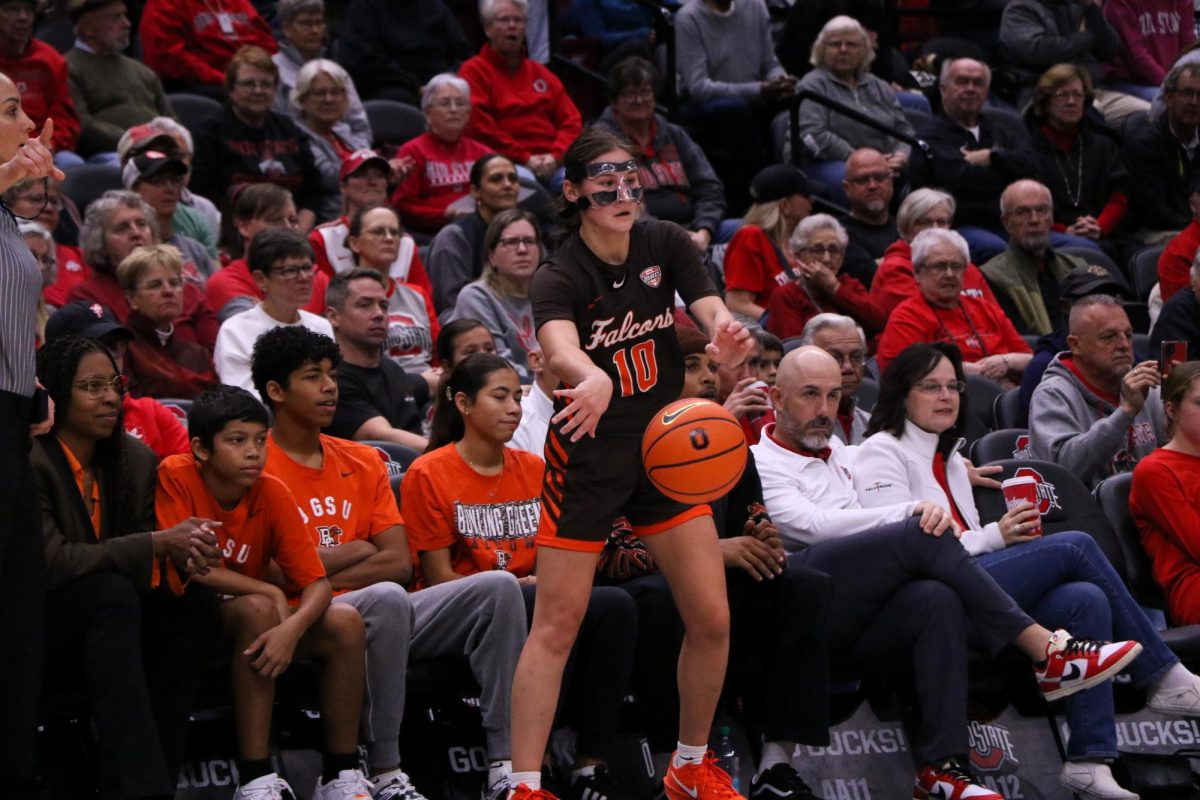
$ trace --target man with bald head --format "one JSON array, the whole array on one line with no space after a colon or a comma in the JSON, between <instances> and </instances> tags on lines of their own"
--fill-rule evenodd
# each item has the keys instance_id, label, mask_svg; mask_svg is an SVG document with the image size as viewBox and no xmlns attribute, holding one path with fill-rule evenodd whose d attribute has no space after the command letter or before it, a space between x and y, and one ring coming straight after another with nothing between
<instances>
[{"instance_id":1,"label":"man with bald head","mask_svg":"<svg viewBox=\"0 0 1200 800\"><path fill-rule=\"evenodd\" d=\"M764 502L790 556L789 562L827 573L833 582L836 612L831 618L830 643L833 653L878 670L881 653L911 653L911 658L895 665L913 671L922 723L912 745L918 766L915 796L1001 800L967 772L966 691L966 624L969 619L993 653L1012 642L1035 661L1058 658L1048 648L1050 632L1032 622L966 552L956 538L948 511L924 500L864 509L853 487L853 451L832 437L843 384L842 370L831 355L816 346L803 346L785 356L770 394L777 421L765 427L759 444L752 447L762 485Z\"/></svg>"},{"instance_id":2,"label":"man with bald head","mask_svg":"<svg viewBox=\"0 0 1200 800\"><path fill-rule=\"evenodd\" d=\"M1000 198L1001 220L1008 235L1006 250L980 267L1009 316L1021 332L1044 335L1062 326L1059 283L1071 269L1088 266L1085 259L1055 251L1052 247L1053 201L1049 188L1034 180L1019 180L1008 186Z\"/></svg>"},{"instance_id":3,"label":"man with bald head","mask_svg":"<svg viewBox=\"0 0 1200 800\"><path fill-rule=\"evenodd\" d=\"M1158 364L1154 359L1136 363L1132 343L1132 326L1122 306L1110 295L1094 294L1080 299L1071 308L1068 323L1067 351L1056 355L1032 395L1029 415L1030 441L1035 457L1060 464L1081 478L1090 488L1113 474L1132 471L1137 462L1166 441Z\"/></svg>"},{"instance_id":4,"label":"man with bald head","mask_svg":"<svg viewBox=\"0 0 1200 800\"><path fill-rule=\"evenodd\" d=\"M841 184L849 203L849 214L840 219L849 237L843 268L869 288L878 261L889 247L901 237L890 209L894 191L894 174L884 154L872 148L862 148L853 152L846 161L845 178Z\"/></svg>"},{"instance_id":5,"label":"man with bald head","mask_svg":"<svg viewBox=\"0 0 1200 800\"><path fill-rule=\"evenodd\" d=\"M801 335L801 341L806 345L814 345L830 355L839 365L842 381L842 392L837 411L833 434L845 444L855 445L863 443L870 416L869 411L860 407L855 396L862 381L867 351L865 333L851 317L830 313L823 313L815 316L807 322Z\"/></svg>"},{"instance_id":6,"label":"man with bald head","mask_svg":"<svg viewBox=\"0 0 1200 800\"><path fill-rule=\"evenodd\" d=\"M912 159L910 170L913 186L932 186L950 193L957 200L956 229L969 241L973 263L980 264L1002 252L1005 245L998 216L998 202L1003 189L1014 180L1037 176L1038 162L1028 131L1011 115L992 114L984 111L990 87L991 71L987 65L969 58L948 58L943 63L939 83L942 105L942 112L918 128L917 135L929 143L931 159Z\"/></svg>"}]
</instances>

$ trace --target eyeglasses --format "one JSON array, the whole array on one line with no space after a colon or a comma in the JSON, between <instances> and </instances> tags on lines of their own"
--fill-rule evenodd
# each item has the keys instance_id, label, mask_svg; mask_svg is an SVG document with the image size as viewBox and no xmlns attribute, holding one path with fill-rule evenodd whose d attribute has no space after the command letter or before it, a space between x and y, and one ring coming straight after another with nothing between
<instances>
[{"instance_id":1,"label":"eyeglasses","mask_svg":"<svg viewBox=\"0 0 1200 800\"><path fill-rule=\"evenodd\" d=\"M402 234L400 228L387 226L376 226L362 231L363 234L376 238L400 238Z\"/></svg>"},{"instance_id":2,"label":"eyeglasses","mask_svg":"<svg viewBox=\"0 0 1200 800\"><path fill-rule=\"evenodd\" d=\"M242 79L234 82L234 86L239 89L254 91L274 91L276 84L273 80Z\"/></svg>"},{"instance_id":3,"label":"eyeglasses","mask_svg":"<svg viewBox=\"0 0 1200 800\"><path fill-rule=\"evenodd\" d=\"M962 394L966 389L966 383L963 381L955 381L944 384L933 381L923 381L913 386L917 391L924 395L931 396L937 396L945 392L952 394Z\"/></svg>"},{"instance_id":4,"label":"eyeglasses","mask_svg":"<svg viewBox=\"0 0 1200 800\"><path fill-rule=\"evenodd\" d=\"M1052 98L1060 100L1083 100L1086 96L1084 92L1077 90L1058 90L1052 94Z\"/></svg>"},{"instance_id":5,"label":"eyeglasses","mask_svg":"<svg viewBox=\"0 0 1200 800\"><path fill-rule=\"evenodd\" d=\"M158 187L169 185L177 188L183 186L185 182L184 176L175 174L161 174L143 178L142 177L141 182Z\"/></svg>"},{"instance_id":6,"label":"eyeglasses","mask_svg":"<svg viewBox=\"0 0 1200 800\"><path fill-rule=\"evenodd\" d=\"M950 228L952 221L950 217L921 217L914 222L914 227L918 227L922 226L930 228L941 228L946 229Z\"/></svg>"},{"instance_id":7,"label":"eyeglasses","mask_svg":"<svg viewBox=\"0 0 1200 800\"><path fill-rule=\"evenodd\" d=\"M881 184L892 180L892 175L890 171L886 172L874 173L861 175L845 179L850 183L856 186L866 186L873 182Z\"/></svg>"},{"instance_id":8,"label":"eyeglasses","mask_svg":"<svg viewBox=\"0 0 1200 800\"><path fill-rule=\"evenodd\" d=\"M586 165L585 174L587 178L596 178L606 174L635 171L639 168L636 160L631 159L623 162L613 162L607 161L593 162Z\"/></svg>"},{"instance_id":9,"label":"eyeglasses","mask_svg":"<svg viewBox=\"0 0 1200 800\"><path fill-rule=\"evenodd\" d=\"M107 389L111 388L119 397L125 393L127 386L127 377L122 374L117 374L111 378L93 377L83 380L74 382L73 386L86 394L88 398L95 399L101 397Z\"/></svg>"},{"instance_id":10,"label":"eyeglasses","mask_svg":"<svg viewBox=\"0 0 1200 800\"><path fill-rule=\"evenodd\" d=\"M302 17L298 17L292 20L288 25L302 28L317 29L326 27L326 22L324 18L320 16L306 16Z\"/></svg>"},{"instance_id":11,"label":"eyeglasses","mask_svg":"<svg viewBox=\"0 0 1200 800\"><path fill-rule=\"evenodd\" d=\"M61 197L54 196L47 198L46 195L25 195L16 197L16 201L27 203L41 207L58 208L64 205Z\"/></svg>"},{"instance_id":12,"label":"eyeglasses","mask_svg":"<svg viewBox=\"0 0 1200 800\"><path fill-rule=\"evenodd\" d=\"M498 239L498 245L510 249L516 249L521 246L531 249L535 248L538 243L537 238L532 236L516 236Z\"/></svg>"},{"instance_id":13,"label":"eyeglasses","mask_svg":"<svg viewBox=\"0 0 1200 800\"><path fill-rule=\"evenodd\" d=\"M617 98L623 102L636 102L653 100L655 95L652 87L646 87L639 90L627 90L622 92Z\"/></svg>"},{"instance_id":14,"label":"eyeglasses","mask_svg":"<svg viewBox=\"0 0 1200 800\"><path fill-rule=\"evenodd\" d=\"M834 244L829 245L817 245L805 246L799 251L819 258L827 255L832 258L836 258L842 255L844 251L844 247Z\"/></svg>"},{"instance_id":15,"label":"eyeglasses","mask_svg":"<svg viewBox=\"0 0 1200 800\"><path fill-rule=\"evenodd\" d=\"M330 87L325 89L315 90L310 90L308 95L317 99L336 99L345 97L347 93L345 89L341 87Z\"/></svg>"},{"instance_id":16,"label":"eyeglasses","mask_svg":"<svg viewBox=\"0 0 1200 800\"><path fill-rule=\"evenodd\" d=\"M442 98L430 104L434 107L444 110L454 108L465 108L470 106L470 101L465 98L458 97L456 98Z\"/></svg>"},{"instance_id":17,"label":"eyeglasses","mask_svg":"<svg viewBox=\"0 0 1200 800\"><path fill-rule=\"evenodd\" d=\"M965 271L966 267L965 263L958 261L943 261L941 262L933 262L922 264L920 270L933 273L952 273Z\"/></svg>"},{"instance_id":18,"label":"eyeglasses","mask_svg":"<svg viewBox=\"0 0 1200 800\"><path fill-rule=\"evenodd\" d=\"M137 286L136 288L140 291L153 292L160 292L165 286L177 291L182 289L184 285L184 279L178 278L160 279L151 280Z\"/></svg>"},{"instance_id":19,"label":"eyeglasses","mask_svg":"<svg viewBox=\"0 0 1200 800\"><path fill-rule=\"evenodd\" d=\"M526 17L521 15L510 15L493 18L493 22L503 26L516 25L524 24L526 21Z\"/></svg>"},{"instance_id":20,"label":"eyeglasses","mask_svg":"<svg viewBox=\"0 0 1200 800\"><path fill-rule=\"evenodd\" d=\"M1171 93L1179 96L1188 101L1192 102L1200 100L1200 90L1196 89L1177 89L1179 88L1171 90Z\"/></svg>"},{"instance_id":21,"label":"eyeglasses","mask_svg":"<svg viewBox=\"0 0 1200 800\"><path fill-rule=\"evenodd\" d=\"M854 351L850 353L843 353L833 350L826 349L825 352L832 357L838 362L839 366L848 362L850 366L857 368L865 364L866 358L864 351Z\"/></svg>"},{"instance_id":22,"label":"eyeglasses","mask_svg":"<svg viewBox=\"0 0 1200 800\"><path fill-rule=\"evenodd\" d=\"M277 275L286 280L293 280L301 276L309 276L314 272L315 266L311 261L305 264L274 268L269 273Z\"/></svg>"}]
</instances>

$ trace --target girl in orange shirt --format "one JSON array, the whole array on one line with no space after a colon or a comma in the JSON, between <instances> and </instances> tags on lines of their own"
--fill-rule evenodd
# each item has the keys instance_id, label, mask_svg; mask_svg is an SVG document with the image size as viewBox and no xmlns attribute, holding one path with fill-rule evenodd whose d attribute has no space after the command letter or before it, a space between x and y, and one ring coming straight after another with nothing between
<instances>
[{"instance_id":1,"label":"girl in orange shirt","mask_svg":"<svg viewBox=\"0 0 1200 800\"><path fill-rule=\"evenodd\" d=\"M540 517L544 463L537 455L505 447L521 420L521 387L517 374L505 359L490 353L475 353L462 360L443 383L433 421L429 449L414 462L405 476L402 493L402 515L426 585L433 585L485 570L507 570L518 576L530 615L536 594L535 543ZM569 780L580 797L589 789L601 797L624 795L605 772L600 759L595 756L604 737L617 732L621 706L631 669L636 635L636 609L629 594L615 587L593 587L587 612L572 653L574 672L567 689L564 713L578 734L575 760Z\"/></svg>"}]
</instances>

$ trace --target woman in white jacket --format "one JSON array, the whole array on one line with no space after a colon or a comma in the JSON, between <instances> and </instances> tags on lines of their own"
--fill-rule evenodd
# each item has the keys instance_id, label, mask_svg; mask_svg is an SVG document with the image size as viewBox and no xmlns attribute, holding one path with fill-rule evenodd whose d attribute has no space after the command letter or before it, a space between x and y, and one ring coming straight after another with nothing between
<instances>
[{"instance_id":1,"label":"woman in white jacket","mask_svg":"<svg viewBox=\"0 0 1200 800\"><path fill-rule=\"evenodd\" d=\"M1052 628L1063 627L1089 639L1133 639L1143 643L1143 653L1126 668L1136 686L1148 688L1148 707L1163 713L1200 716L1200 679L1188 671L1165 645L1092 538L1082 532L1063 532L1045 538L1027 533L1037 528L1037 509L1027 502L1010 510L997 521L982 525L973 498L965 461L959 453L961 421L966 418L964 373L958 348L948 343L910 345L888 365L881 379L881 393L854 464L854 486L864 508L914 500L931 501L947 507L961 530L961 543L1012 598L1039 623ZM1137 797L1116 783L1106 762L1118 756L1111 686L1100 685L1067 698L1068 757L1061 774L1062 784L1083 797L1116 800Z\"/></svg>"}]
</instances>

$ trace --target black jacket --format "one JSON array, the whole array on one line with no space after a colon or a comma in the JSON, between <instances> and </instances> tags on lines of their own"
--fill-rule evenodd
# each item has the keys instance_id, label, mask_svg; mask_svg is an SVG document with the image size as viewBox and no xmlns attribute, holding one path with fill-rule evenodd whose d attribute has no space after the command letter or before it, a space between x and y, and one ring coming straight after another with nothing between
<instances>
[{"instance_id":1,"label":"black jacket","mask_svg":"<svg viewBox=\"0 0 1200 800\"><path fill-rule=\"evenodd\" d=\"M1127 137L1121 156L1126 169L1136 179L1129 182L1130 209L1139 225L1152 230L1182 230L1191 222L1192 216L1188 202L1189 190L1200 160L1200 148L1196 149L1198 158L1189 159L1186 150L1171 130L1167 120L1168 114L1164 113L1147 125L1137 126Z\"/></svg>"},{"instance_id":2,"label":"black jacket","mask_svg":"<svg viewBox=\"0 0 1200 800\"><path fill-rule=\"evenodd\" d=\"M1200 304L1191 288L1185 288L1180 290L1165 303L1150 336L1151 355L1155 357L1159 355L1162 341L1182 340L1188 343L1188 359L1200 359Z\"/></svg>"},{"instance_id":3,"label":"black jacket","mask_svg":"<svg viewBox=\"0 0 1200 800\"><path fill-rule=\"evenodd\" d=\"M422 86L434 75L445 72L456 72L460 64L474 54L458 23L446 5L438 0L409 0L405 2L390 0L354 0L348 10L338 50L339 60L351 75L360 94L368 98L384 88L400 88L417 97Z\"/></svg>"},{"instance_id":4,"label":"black jacket","mask_svg":"<svg viewBox=\"0 0 1200 800\"><path fill-rule=\"evenodd\" d=\"M927 160L914 155L910 162L913 185L940 188L954 196L957 201L955 227L978 226L998 231L1001 227L999 219L999 200L1004 188L1017 179L1039 177L1039 164L1027 132L1015 115L1001 116L986 112L979 117L980 136L977 142L971 133L943 113L918 127L917 136L930 144L931 158ZM990 166L971 166L960 152L964 147L969 150L992 149Z\"/></svg>"},{"instance_id":5,"label":"black jacket","mask_svg":"<svg viewBox=\"0 0 1200 800\"><path fill-rule=\"evenodd\" d=\"M1099 130L1089 119L1085 119L1078 136L1068 153L1064 153L1034 123L1032 133L1032 141L1039 167L1039 181L1049 188L1053 197L1055 222L1070 226L1081 216L1098 217L1111 196L1116 191L1127 192L1128 176L1117 145L1107 134Z\"/></svg>"}]
</instances>

